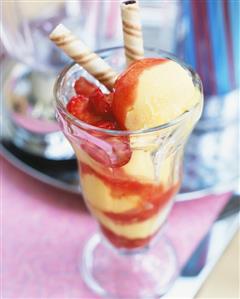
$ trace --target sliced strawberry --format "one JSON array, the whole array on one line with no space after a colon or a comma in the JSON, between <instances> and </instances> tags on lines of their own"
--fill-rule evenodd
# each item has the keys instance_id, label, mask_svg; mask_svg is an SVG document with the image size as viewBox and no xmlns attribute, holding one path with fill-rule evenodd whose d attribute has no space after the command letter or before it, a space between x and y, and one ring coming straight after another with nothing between
<instances>
[{"instance_id":1,"label":"sliced strawberry","mask_svg":"<svg viewBox=\"0 0 240 299\"><path fill-rule=\"evenodd\" d=\"M93 112L88 109L86 109L83 113L80 119L85 122L87 123L95 126L96 123L102 120L102 117Z\"/></svg>"},{"instance_id":2,"label":"sliced strawberry","mask_svg":"<svg viewBox=\"0 0 240 299\"><path fill-rule=\"evenodd\" d=\"M93 92L89 97L90 102L92 106L95 109L96 113L104 116L111 115L111 110L112 96L103 94L103 92L98 88L93 91Z\"/></svg>"},{"instance_id":3,"label":"sliced strawberry","mask_svg":"<svg viewBox=\"0 0 240 299\"><path fill-rule=\"evenodd\" d=\"M82 147L85 152L93 159L97 162L104 165L105 166L110 167L111 163L110 162L109 157L104 149L99 146L95 143L93 143L89 141L85 141L82 143Z\"/></svg>"},{"instance_id":4,"label":"sliced strawberry","mask_svg":"<svg viewBox=\"0 0 240 299\"><path fill-rule=\"evenodd\" d=\"M80 77L79 79L75 81L74 88L76 93L80 95L82 95L88 97L92 94L97 87L96 85L90 82L86 79L84 77Z\"/></svg>"},{"instance_id":5,"label":"sliced strawberry","mask_svg":"<svg viewBox=\"0 0 240 299\"><path fill-rule=\"evenodd\" d=\"M110 136L104 133L100 132L96 132L92 134L98 138L93 142L85 140L82 145L83 148L88 154L91 158L105 166L114 168L121 167L127 163L128 163L131 157L131 150L129 142L129 138L124 136ZM108 121L100 121L98 126L107 129L112 129L116 128L115 123Z\"/></svg>"},{"instance_id":6,"label":"sliced strawberry","mask_svg":"<svg viewBox=\"0 0 240 299\"><path fill-rule=\"evenodd\" d=\"M115 137L110 137L113 151L113 155L111 157L111 164L113 165L115 165L111 167L119 167L123 166L128 163L131 157L132 152L130 147L129 138L126 136L113 136Z\"/></svg>"},{"instance_id":7,"label":"sliced strawberry","mask_svg":"<svg viewBox=\"0 0 240 299\"><path fill-rule=\"evenodd\" d=\"M94 125L97 127L109 130L115 130L117 129L117 125L116 122L108 120L103 120L96 122Z\"/></svg>"},{"instance_id":8,"label":"sliced strawberry","mask_svg":"<svg viewBox=\"0 0 240 299\"><path fill-rule=\"evenodd\" d=\"M72 115L85 122L103 129L112 130L118 129L118 125L113 118L111 110L113 94L109 94L105 95L99 88L82 77L80 77L75 83L74 87L77 94L77 96L72 97L67 105L67 109ZM108 167L120 167L128 163L131 157L131 151L128 137L120 136L111 136L111 135L93 130L91 134L95 137L88 140L82 140L82 148L96 161Z\"/></svg>"},{"instance_id":9,"label":"sliced strawberry","mask_svg":"<svg viewBox=\"0 0 240 299\"><path fill-rule=\"evenodd\" d=\"M91 158L105 166L114 168L119 167L121 167L128 163L131 157L131 151L128 139L127 139L123 137L109 137L105 139L102 138L100 139L105 141L105 144L99 140L99 144L98 142L93 143L86 141L82 146L83 148L88 154Z\"/></svg>"},{"instance_id":10,"label":"sliced strawberry","mask_svg":"<svg viewBox=\"0 0 240 299\"><path fill-rule=\"evenodd\" d=\"M86 97L82 95L76 95L78 96L73 96L70 100L67 105L67 109L69 113L70 113L77 118L89 124L91 124L93 125L98 122L102 120L102 117L96 114L94 110L93 112L91 108L89 105L89 99Z\"/></svg>"},{"instance_id":11,"label":"sliced strawberry","mask_svg":"<svg viewBox=\"0 0 240 299\"><path fill-rule=\"evenodd\" d=\"M113 95L113 91L112 93L106 94L105 93L106 100L112 107Z\"/></svg>"},{"instance_id":12,"label":"sliced strawberry","mask_svg":"<svg viewBox=\"0 0 240 299\"><path fill-rule=\"evenodd\" d=\"M89 100L88 98L82 95L76 95L78 96L73 96L70 100L67 105L67 109L69 113L70 113L74 116L80 119L84 111L87 108Z\"/></svg>"}]
</instances>

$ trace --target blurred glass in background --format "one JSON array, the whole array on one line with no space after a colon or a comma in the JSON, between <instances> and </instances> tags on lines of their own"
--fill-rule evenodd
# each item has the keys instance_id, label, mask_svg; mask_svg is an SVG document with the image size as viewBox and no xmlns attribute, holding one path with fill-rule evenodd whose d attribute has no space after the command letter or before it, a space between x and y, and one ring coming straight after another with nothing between
<instances>
[{"instance_id":1,"label":"blurred glass in background","mask_svg":"<svg viewBox=\"0 0 240 299\"><path fill-rule=\"evenodd\" d=\"M53 71L56 68L62 67L65 63L67 58L63 53L56 48L48 38L49 34L58 23L63 23L79 36L91 48L95 49L103 46L104 41L108 44L109 39L112 43L118 34L115 30L117 27L115 23L120 20L118 1L89 1L85 0L73 1L21 1L3 1L3 10L1 23L2 29L2 41L6 49L11 56L21 61L30 65L36 69L41 70Z\"/></svg>"},{"instance_id":2,"label":"blurred glass in background","mask_svg":"<svg viewBox=\"0 0 240 299\"><path fill-rule=\"evenodd\" d=\"M33 1L35 2L16 0L18 1L4 1L2 18L1 22L2 32L1 38L4 45L9 54L21 61L28 64L37 69L52 71L57 67L66 62L64 59L65 55L54 46L48 38L48 35L59 22L63 23L75 33L92 49L100 49L108 47L123 45L120 9L121 0L109 1L91 1L85 0L65 1L61 0L57 1ZM181 9L179 1L169 1L165 0L155 1L146 1L140 1L143 28L144 40L145 45L152 48L159 48L174 53L177 43L176 31Z\"/></svg>"},{"instance_id":3,"label":"blurred glass in background","mask_svg":"<svg viewBox=\"0 0 240 299\"><path fill-rule=\"evenodd\" d=\"M21 62L16 64L12 69L4 85L4 96L7 117L4 123L4 131L16 146L29 153L51 159L68 159L73 157L73 152L55 122L55 113L53 93L53 87L58 73L69 61L68 57L49 40L48 36L55 26L61 22L69 28L85 42L91 49L97 49L106 46L111 46L121 35L120 20L119 3L115 1L62 1L29 1L14 0L1 2L2 14L0 22L1 28L1 40L9 56Z\"/></svg>"},{"instance_id":4,"label":"blurred glass in background","mask_svg":"<svg viewBox=\"0 0 240 299\"><path fill-rule=\"evenodd\" d=\"M175 53L178 43L181 38L181 31L178 29L181 22L181 5L180 1L176 0L168 1L169 0L153 1L140 0L141 12L141 18L143 31L144 43L146 47L160 49L164 50L171 53Z\"/></svg>"}]
</instances>

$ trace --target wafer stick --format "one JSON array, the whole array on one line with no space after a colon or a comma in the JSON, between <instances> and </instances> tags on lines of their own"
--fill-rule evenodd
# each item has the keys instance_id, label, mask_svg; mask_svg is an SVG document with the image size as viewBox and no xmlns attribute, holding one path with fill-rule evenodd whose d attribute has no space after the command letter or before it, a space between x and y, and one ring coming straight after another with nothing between
<instances>
[{"instance_id":1,"label":"wafer stick","mask_svg":"<svg viewBox=\"0 0 240 299\"><path fill-rule=\"evenodd\" d=\"M142 59L144 56L143 39L141 27L139 7L137 1L126 1L121 4L121 11L123 30L124 40L125 54L127 62L128 65L134 61L140 59Z\"/></svg>"},{"instance_id":2,"label":"wafer stick","mask_svg":"<svg viewBox=\"0 0 240 299\"><path fill-rule=\"evenodd\" d=\"M104 85L110 90L112 90L113 86L118 75L106 62L95 53L94 53L80 40L69 30L63 25L59 24L51 33L48 37L70 57L87 71L100 82Z\"/></svg>"}]
</instances>

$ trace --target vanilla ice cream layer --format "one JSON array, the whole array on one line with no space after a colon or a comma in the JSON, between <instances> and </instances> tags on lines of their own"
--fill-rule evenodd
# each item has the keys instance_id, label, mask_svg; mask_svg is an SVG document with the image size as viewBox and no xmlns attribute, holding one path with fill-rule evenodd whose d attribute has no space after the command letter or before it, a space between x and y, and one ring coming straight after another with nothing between
<instances>
[{"instance_id":1,"label":"vanilla ice cream layer","mask_svg":"<svg viewBox=\"0 0 240 299\"><path fill-rule=\"evenodd\" d=\"M131 137L130 142L132 149L131 157L128 163L121 167L115 168L108 167L98 162L88 155L86 151L82 149L80 145L73 141L71 143L77 157L78 161L87 165L94 171L105 176L123 179L123 173L131 179L136 180L141 183L149 183L157 185L161 184L166 188L177 182L172 182L172 173L174 157L173 155L167 153L165 149L163 155L156 154L156 152L162 152L161 147L158 151L158 148L162 146L156 143L156 137L150 136L141 136L141 138ZM182 135L184 135L185 129L181 129ZM109 193L104 190L103 194ZM94 184L93 178L90 182ZM132 200L135 202L138 200L134 199ZM194 126L190 122L191 127ZM190 133L188 129L186 133ZM150 147L146 146L150 143ZM95 183L99 186L98 182ZM165 144L163 148L166 148Z\"/></svg>"},{"instance_id":2,"label":"vanilla ice cream layer","mask_svg":"<svg viewBox=\"0 0 240 299\"><path fill-rule=\"evenodd\" d=\"M77 157L78 161L84 163L96 171L100 172L101 171L103 170L103 165L96 161L87 154L86 151L83 150L80 145L78 145L73 142L71 143Z\"/></svg>"},{"instance_id":3,"label":"vanilla ice cream layer","mask_svg":"<svg viewBox=\"0 0 240 299\"><path fill-rule=\"evenodd\" d=\"M162 158L161 155L155 154L148 151L139 150L135 150L132 154L130 161L125 165L122 168L127 175L143 183L160 184L166 188L173 184L172 179L172 170L174 166L172 164L174 160L174 156L173 155L166 157L164 157L168 155L164 154Z\"/></svg>"},{"instance_id":4,"label":"vanilla ice cream layer","mask_svg":"<svg viewBox=\"0 0 240 299\"><path fill-rule=\"evenodd\" d=\"M172 201L160 210L158 214L144 221L131 224L122 224L114 222L114 221L99 211L90 207L90 209L99 222L109 230L115 234L126 238L131 239L146 238L152 235L163 225L170 210L172 205Z\"/></svg>"},{"instance_id":5,"label":"vanilla ice cream layer","mask_svg":"<svg viewBox=\"0 0 240 299\"><path fill-rule=\"evenodd\" d=\"M137 207L142 198L137 195L129 195L123 196L119 198L113 197L111 193L111 190L103 181L93 174L84 174L84 172L81 176L81 185L84 197L85 197L86 201L90 203L94 207L100 210L107 212L120 213L128 211Z\"/></svg>"},{"instance_id":6,"label":"vanilla ice cream layer","mask_svg":"<svg viewBox=\"0 0 240 299\"><path fill-rule=\"evenodd\" d=\"M137 180L142 183L162 184L163 186L167 186L171 185L171 178L172 164L173 158L172 156L165 158L165 157L159 159L154 160L153 155L151 151L147 151L135 149L132 152L131 158L127 164L117 169L110 169L91 158L85 151L73 144L74 149L78 159L80 162L84 163L100 174L106 175L108 170L109 175L114 172L114 177L117 178L118 176L118 170L123 170L126 175L133 179ZM119 175L119 178L122 178L122 171Z\"/></svg>"}]
</instances>

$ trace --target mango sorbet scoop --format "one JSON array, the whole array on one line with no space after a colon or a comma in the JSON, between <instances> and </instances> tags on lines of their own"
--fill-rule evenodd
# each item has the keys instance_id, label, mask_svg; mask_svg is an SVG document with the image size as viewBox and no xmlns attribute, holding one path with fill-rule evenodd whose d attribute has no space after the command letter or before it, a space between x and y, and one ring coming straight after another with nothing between
<instances>
[{"instance_id":1,"label":"mango sorbet scoop","mask_svg":"<svg viewBox=\"0 0 240 299\"><path fill-rule=\"evenodd\" d=\"M173 120L185 112L191 109L199 100L200 95L198 90L194 85L189 71L176 62L169 59L161 58L145 58L132 63L127 70L120 75L115 83L113 99L113 112L115 117L122 128L129 130L137 130L155 127Z\"/></svg>"}]
</instances>

